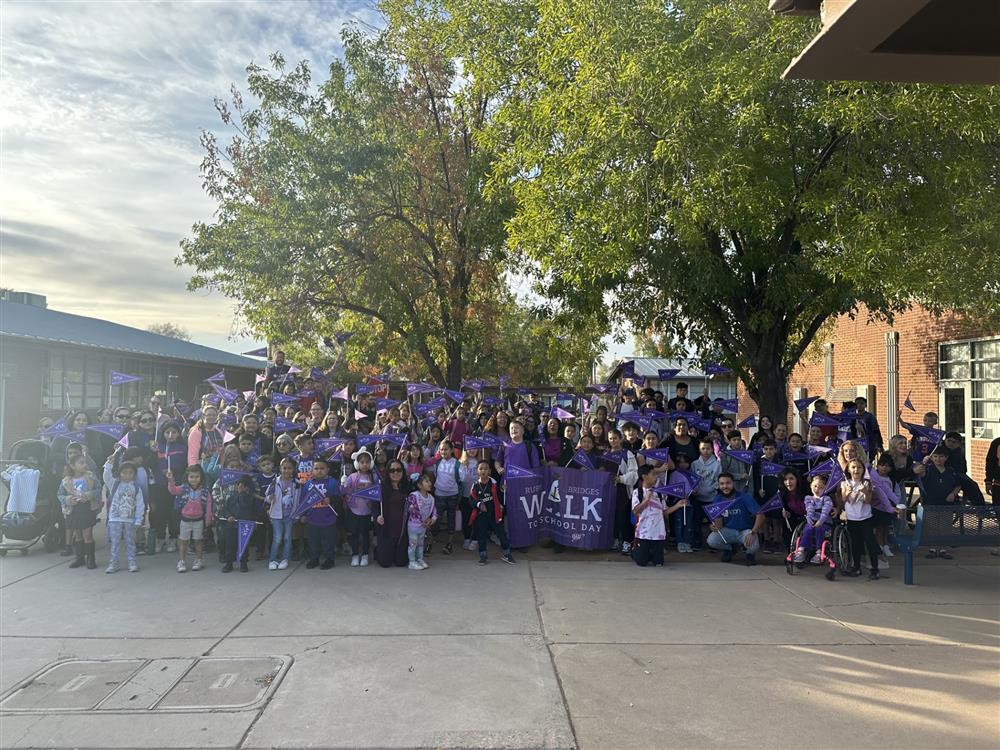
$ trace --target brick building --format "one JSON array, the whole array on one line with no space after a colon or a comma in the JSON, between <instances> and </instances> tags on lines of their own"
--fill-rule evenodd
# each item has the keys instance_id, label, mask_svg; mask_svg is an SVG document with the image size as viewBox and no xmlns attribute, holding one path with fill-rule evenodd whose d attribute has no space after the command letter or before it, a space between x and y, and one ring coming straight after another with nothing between
<instances>
[{"instance_id":1,"label":"brick building","mask_svg":"<svg viewBox=\"0 0 1000 750\"><path fill-rule=\"evenodd\" d=\"M937 318L920 308L913 308L895 318L894 324L869 323L864 309L853 319L841 315L826 335L821 334L789 379L789 400L818 395L829 400L833 411L840 411L840 403L864 394L868 399L870 411L876 415L885 439L901 431L896 425L896 411L903 410L903 420L919 424L924 412L935 411L943 428L963 434L972 478L982 481L986 450L993 438L1000 436L1000 327L989 330L974 325L959 315L949 314ZM755 404L740 386L741 419L754 412ZM791 429L804 433L808 426L797 414L784 416ZM915 408L915 413L902 408L908 394Z\"/></svg>"}]
</instances>

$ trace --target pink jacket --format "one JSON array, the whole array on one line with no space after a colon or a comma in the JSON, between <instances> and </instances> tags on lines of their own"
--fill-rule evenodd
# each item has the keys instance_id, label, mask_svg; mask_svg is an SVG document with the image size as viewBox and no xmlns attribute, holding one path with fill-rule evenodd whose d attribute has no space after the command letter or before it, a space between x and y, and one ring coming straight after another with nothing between
<instances>
[{"instance_id":1,"label":"pink jacket","mask_svg":"<svg viewBox=\"0 0 1000 750\"><path fill-rule=\"evenodd\" d=\"M201 460L202 431L200 427L200 423L196 423L190 430L188 440L188 465L200 464ZM220 446L223 441L225 434L219 426L212 428L218 435L220 440Z\"/></svg>"}]
</instances>

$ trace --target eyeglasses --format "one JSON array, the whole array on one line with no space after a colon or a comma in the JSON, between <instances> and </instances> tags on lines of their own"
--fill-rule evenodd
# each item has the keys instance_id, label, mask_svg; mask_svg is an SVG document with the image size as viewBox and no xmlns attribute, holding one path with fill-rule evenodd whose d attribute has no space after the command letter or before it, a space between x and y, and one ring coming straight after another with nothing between
<instances>
[{"instance_id":1,"label":"eyeglasses","mask_svg":"<svg viewBox=\"0 0 1000 750\"><path fill-rule=\"evenodd\" d=\"M143 417L145 418L140 418L139 421L141 423L150 423L155 421L155 419L148 417Z\"/></svg>"},{"instance_id":2,"label":"eyeglasses","mask_svg":"<svg viewBox=\"0 0 1000 750\"><path fill-rule=\"evenodd\" d=\"M116 419L127 419L129 415L126 413L118 413L114 415L115 420Z\"/></svg>"},{"instance_id":3,"label":"eyeglasses","mask_svg":"<svg viewBox=\"0 0 1000 750\"><path fill-rule=\"evenodd\" d=\"M399 467L393 467L388 469L389 474L390 473L399 473L403 472L403 469Z\"/></svg>"}]
</instances>

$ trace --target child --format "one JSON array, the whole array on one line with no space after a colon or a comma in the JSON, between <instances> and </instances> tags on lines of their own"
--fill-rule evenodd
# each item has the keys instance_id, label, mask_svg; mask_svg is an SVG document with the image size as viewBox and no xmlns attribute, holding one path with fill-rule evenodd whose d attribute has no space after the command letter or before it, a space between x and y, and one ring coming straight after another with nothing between
<instances>
[{"instance_id":1,"label":"child","mask_svg":"<svg viewBox=\"0 0 1000 750\"><path fill-rule=\"evenodd\" d=\"M820 552L826 533L832 522L833 501L829 496L822 494L829 478L825 475L817 475L811 478L810 486L813 493L805 497L805 519L803 529L794 554L794 562L803 566L808 556L812 553L811 563L818 565L821 561Z\"/></svg>"},{"instance_id":2,"label":"child","mask_svg":"<svg viewBox=\"0 0 1000 750\"><path fill-rule=\"evenodd\" d=\"M424 561L424 543L427 530L437 521L436 500L430 492L433 485L433 480L430 474L425 471L417 478L417 490L408 495L406 508L408 539L408 553L409 561L408 568L412 570L423 570L430 566Z\"/></svg>"},{"instance_id":3,"label":"child","mask_svg":"<svg viewBox=\"0 0 1000 750\"><path fill-rule=\"evenodd\" d=\"M76 558L69 564L70 569L85 566L89 569L96 569L95 548L93 537L93 527L97 521L97 511L100 506L98 483L93 474L88 470L87 459L83 454L75 454L67 465L64 478L59 486L58 497Z\"/></svg>"},{"instance_id":4,"label":"child","mask_svg":"<svg viewBox=\"0 0 1000 750\"><path fill-rule=\"evenodd\" d=\"M452 554L452 540L455 533L455 518L462 492L462 484L467 481L468 475L467 470L453 454L453 445L450 440L445 439L441 441L436 457L436 476L434 489L439 519L443 518L447 534L447 541L442 550L443 554Z\"/></svg>"},{"instance_id":5,"label":"child","mask_svg":"<svg viewBox=\"0 0 1000 750\"><path fill-rule=\"evenodd\" d=\"M424 462L423 451L420 445L416 443L411 443L408 447L404 465L407 475L412 482L416 482L425 469Z\"/></svg>"},{"instance_id":6,"label":"child","mask_svg":"<svg viewBox=\"0 0 1000 750\"><path fill-rule=\"evenodd\" d=\"M727 454L722 454L720 459L721 467L721 472L728 472L733 476L737 492L749 493L750 473L750 465L738 460ZM730 430L726 436L728 448L732 450L744 450L742 435L739 430Z\"/></svg>"},{"instance_id":7,"label":"child","mask_svg":"<svg viewBox=\"0 0 1000 750\"><path fill-rule=\"evenodd\" d=\"M664 516L668 512L661 497L653 491L656 479L651 466L645 465L638 468L639 486L632 491L631 505L632 511L638 520L635 529L635 547L632 553L633 560L639 567L645 567L650 564L654 567L663 566L666 531ZM680 507L678 502L673 509Z\"/></svg>"},{"instance_id":8,"label":"child","mask_svg":"<svg viewBox=\"0 0 1000 750\"><path fill-rule=\"evenodd\" d=\"M941 506L954 503L960 487L958 477L954 470L947 465L948 449L940 445L932 450L930 454L930 463L920 484L921 494L920 502L926 506ZM930 548L926 554L926 558L934 558L953 559L951 552L945 548ZM951 524L951 515L944 522ZM925 525L932 526L925 519Z\"/></svg>"},{"instance_id":9,"label":"child","mask_svg":"<svg viewBox=\"0 0 1000 750\"><path fill-rule=\"evenodd\" d=\"M311 479L314 456L314 444L312 436L303 433L295 437L294 441L295 447L298 453L298 459L297 476L299 483L303 485Z\"/></svg>"},{"instance_id":10,"label":"child","mask_svg":"<svg viewBox=\"0 0 1000 750\"><path fill-rule=\"evenodd\" d=\"M754 500L762 505L771 499L779 491L781 483L781 475L764 474L761 468L762 461L780 463L779 444L775 439L765 438L762 444L762 458L755 462L753 475L754 483ZM783 544L783 535L782 531L783 521L780 511L772 511L766 514L765 531L765 539L763 545L764 552L773 553L779 550Z\"/></svg>"},{"instance_id":11,"label":"child","mask_svg":"<svg viewBox=\"0 0 1000 750\"><path fill-rule=\"evenodd\" d=\"M182 476L187 465L187 443L182 438L179 423L169 419L160 427L161 439L157 446L157 462L154 466L155 483L150 489L149 530L147 541L147 553L155 552L157 540L162 540L166 543L162 551L175 552L178 533L178 520L174 510L174 500L167 488L166 472L171 472L178 476Z\"/></svg>"},{"instance_id":12,"label":"child","mask_svg":"<svg viewBox=\"0 0 1000 750\"><path fill-rule=\"evenodd\" d=\"M255 505L254 480L248 476L241 476L235 484L235 491L228 494L222 508L222 516L227 520L226 537L226 562L221 572L227 573L233 571L238 551L238 521L255 521L256 510ZM243 553L239 560L241 572L248 572L248 550L244 549Z\"/></svg>"},{"instance_id":13,"label":"child","mask_svg":"<svg viewBox=\"0 0 1000 750\"><path fill-rule=\"evenodd\" d=\"M175 484L172 470L166 473L168 491L174 498L174 510L179 519L179 559L176 567L178 574L187 572L186 559L189 544L194 541L196 558L192 566L193 572L203 569L204 537L204 529L212 524L213 516L213 504L211 494L205 486L205 472L199 464L194 464L185 470L186 483L180 487Z\"/></svg>"},{"instance_id":14,"label":"child","mask_svg":"<svg viewBox=\"0 0 1000 750\"><path fill-rule=\"evenodd\" d=\"M142 446L131 446L125 450L121 457L121 461L131 463L135 468L135 480L141 491L144 499L150 497L149 471L146 465L146 458L152 454L147 444ZM136 533L136 555L147 555L147 539L149 535L140 531L143 524L141 521L140 528ZM152 550L155 552L155 543ZM144 501L144 513L146 505Z\"/></svg>"},{"instance_id":15,"label":"child","mask_svg":"<svg viewBox=\"0 0 1000 750\"><path fill-rule=\"evenodd\" d=\"M120 540L124 536L126 545L128 572L137 572L135 529L141 528L145 509L145 500L136 478L136 467L130 462L122 462L119 466L117 479L113 478L112 470L113 456L108 458L104 468L104 483L108 488L107 523L110 546L110 558L106 573L111 574L119 571Z\"/></svg>"},{"instance_id":16,"label":"child","mask_svg":"<svg viewBox=\"0 0 1000 750\"><path fill-rule=\"evenodd\" d=\"M287 570L291 549L291 527L294 520L289 518L299 502L299 486L296 480L296 462L288 457L281 460L280 475L269 485L265 495L265 505L273 531L268 570Z\"/></svg>"},{"instance_id":17,"label":"child","mask_svg":"<svg viewBox=\"0 0 1000 750\"><path fill-rule=\"evenodd\" d=\"M223 486L221 482L217 480L212 488L211 494L212 502L212 514L215 520L214 531L218 549L219 562L224 563L228 560L227 545L229 537L229 526L228 515L225 511L225 507L230 500L230 496L236 492L236 485L233 483ZM233 453L224 456L222 468L237 471L245 471L246 467L242 463L237 455ZM235 446L231 446L235 450Z\"/></svg>"},{"instance_id":18,"label":"child","mask_svg":"<svg viewBox=\"0 0 1000 750\"><path fill-rule=\"evenodd\" d=\"M864 550L868 551L871 566L868 580L879 580L878 563L879 549L874 536L872 521L872 488L870 480L865 478L865 464L860 458L850 459L847 466L846 477L840 484L840 494L843 501L847 519L847 526L854 557L853 568L842 574L853 577L860 576L862 555Z\"/></svg>"},{"instance_id":19,"label":"child","mask_svg":"<svg viewBox=\"0 0 1000 750\"><path fill-rule=\"evenodd\" d=\"M334 568L334 559L336 539L335 523L338 517L332 506L332 499L341 493L337 479L329 476L329 466L325 459L317 458L313 462L313 476L303 489L303 493L313 489L319 491L323 499L310 507L303 516L306 524L306 538L309 557L306 567L311 570L318 566L323 570ZM321 565L320 560L321 552L324 558ZM370 511L368 518L370 527Z\"/></svg>"},{"instance_id":20,"label":"child","mask_svg":"<svg viewBox=\"0 0 1000 750\"><path fill-rule=\"evenodd\" d=\"M352 555L351 567L366 567L369 563L369 552L371 525L371 501L353 494L372 486L375 482L372 470L373 456L365 447L352 455L356 471L344 481L343 492L347 509L347 522Z\"/></svg>"},{"instance_id":21,"label":"child","mask_svg":"<svg viewBox=\"0 0 1000 750\"><path fill-rule=\"evenodd\" d=\"M476 467L477 480L471 487L471 500L474 507L469 521L475 529L478 542L479 562L481 566L487 564L487 549L491 533L496 535L502 554L501 559L508 564L515 564L511 551L509 540L502 523L504 509L500 501L497 483L491 476L491 463L487 460L480 460Z\"/></svg>"},{"instance_id":22,"label":"child","mask_svg":"<svg viewBox=\"0 0 1000 750\"><path fill-rule=\"evenodd\" d=\"M256 458L254 465L256 469L255 475L257 507L257 519L261 524L254 530L254 537L251 541L256 543L258 560L262 560L266 557L271 545L268 544L268 538L272 528L266 505L267 492L276 478L273 459L271 454L267 453Z\"/></svg>"}]
</instances>

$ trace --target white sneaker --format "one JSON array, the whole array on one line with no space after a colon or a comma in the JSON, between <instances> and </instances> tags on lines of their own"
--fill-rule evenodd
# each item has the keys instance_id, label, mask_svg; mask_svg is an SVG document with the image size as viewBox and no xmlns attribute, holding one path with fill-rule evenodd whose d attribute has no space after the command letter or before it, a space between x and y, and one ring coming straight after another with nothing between
<instances>
[{"instance_id":1,"label":"white sneaker","mask_svg":"<svg viewBox=\"0 0 1000 750\"><path fill-rule=\"evenodd\" d=\"M888 560L878 559L878 570L887 570L890 566Z\"/></svg>"},{"instance_id":2,"label":"white sneaker","mask_svg":"<svg viewBox=\"0 0 1000 750\"><path fill-rule=\"evenodd\" d=\"M178 573L183 573L187 572L187 568L185 560L182 559L177 561L176 569Z\"/></svg>"},{"instance_id":3,"label":"white sneaker","mask_svg":"<svg viewBox=\"0 0 1000 750\"><path fill-rule=\"evenodd\" d=\"M367 555L362 555L360 559L360 565L361 567L365 567L369 565L369 556Z\"/></svg>"},{"instance_id":4,"label":"white sneaker","mask_svg":"<svg viewBox=\"0 0 1000 750\"><path fill-rule=\"evenodd\" d=\"M887 544L882 546L882 552L885 558L890 558L894 556L894 554L891 550L890 546Z\"/></svg>"},{"instance_id":5,"label":"white sneaker","mask_svg":"<svg viewBox=\"0 0 1000 750\"><path fill-rule=\"evenodd\" d=\"M472 551L478 551L479 545L478 546L478 541L474 540L469 540L469 550Z\"/></svg>"},{"instance_id":6,"label":"white sneaker","mask_svg":"<svg viewBox=\"0 0 1000 750\"><path fill-rule=\"evenodd\" d=\"M175 540L171 538L166 543L165 552L173 553L177 551L177 546Z\"/></svg>"},{"instance_id":7,"label":"white sneaker","mask_svg":"<svg viewBox=\"0 0 1000 750\"><path fill-rule=\"evenodd\" d=\"M107 574L113 574L119 571L119 566L115 563L110 563L104 572Z\"/></svg>"},{"instance_id":8,"label":"white sneaker","mask_svg":"<svg viewBox=\"0 0 1000 750\"><path fill-rule=\"evenodd\" d=\"M611 547L611 552L616 552L620 551L621 547L621 546L620 542L616 539L613 543Z\"/></svg>"},{"instance_id":9,"label":"white sneaker","mask_svg":"<svg viewBox=\"0 0 1000 750\"><path fill-rule=\"evenodd\" d=\"M278 562L277 567L278 570L284 570L288 568L288 560L282 560Z\"/></svg>"},{"instance_id":10,"label":"white sneaker","mask_svg":"<svg viewBox=\"0 0 1000 750\"><path fill-rule=\"evenodd\" d=\"M278 565L277 561L270 561L268 565L268 570L270 571L274 571L278 570Z\"/></svg>"},{"instance_id":11,"label":"white sneaker","mask_svg":"<svg viewBox=\"0 0 1000 750\"><path fill-rule=\"evenodd\" d=\"M422 570L422 567L415 561L411 561L408 565L408 569L413 570Z\"/></svg>"},{"instance_id":12,"label":"white sneaker","mask_svg":"<svg viewBox=\"0 0 1000 750\"><path fill-rule=\"evenodd\" d=\"M621 552L624 556L631 552L631 544L628 542L623 542L621 548Z\"/></svg>"},{"instance_id":13,"label":"white sneaker","mask_svg":"<svg viewBox=\"0 0 1000 750\"><path fill-rule=\"evenodd\" d=\"M466 550L470 550L470 540L464 540L463 543L463 549Z\"/></svg>"},{"instance_id":14,"label":"white sneaker","mask_svg":"<svg viewBox=\"0 0 1000 750\"><path fill-rule=\"evenodd\" d=\"M811 564L818 565L823 562L821 555L818 550L813 556L810 561Z\"/></svg>"},{"instance_id":15,"label":"white sneaker","mask_svg":"<svg viewBox=\"0 0 1000 750\"><path fill-rule=\"evenodd\" d=\"M424 559L421 559L417 561L417 563L421 569L426 569L430 566L429 565Z\"/></svg>"},{"instance_id":16,"label":"white sneaker","mask_svg":"<svg viewBox=\"0 0 1000 750\"><path fill-rule=\"evenodd\" d=\"M130 573L139 572L139 567L137 562L133 561L128 563L128 570Z\"/></svg>"},{"instance_id":17,"label":"white sneaker","mask_svg":"<svg viewBox=\"0 0 1000 750\"><path fill-rule=\"evenodd\" d=\"M806 553L806 549L800 547L795 550L793 557L793 562L800 563L805 561Z\"/></svg>"},{"instance_id":18,"label":"white sneaker","mask_svg":"<svg viewBox=\"0 0 1000 750\"><path fill-rule=\"evenodd\" d=\"M203 569L203 562L201 558L197 558L194 562L192 566L192 571L199 571Z\"/></svg>"},{"instance_id":19,"label":"white sneaker","mask_svg":"<svg viewBox=\"0 0 1000 750\"><path fill-rule=\"evenodd\" d=\"M360 563L360 557L357 555L353 555L351 559L351 561L350 565L353 567L358 567Z\"/></svg>"}]
</instances>

